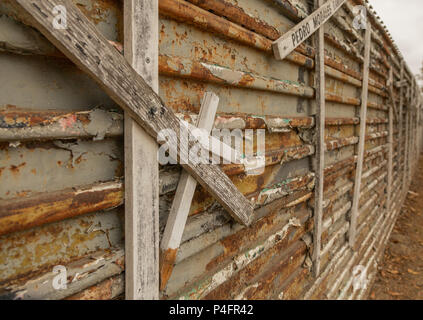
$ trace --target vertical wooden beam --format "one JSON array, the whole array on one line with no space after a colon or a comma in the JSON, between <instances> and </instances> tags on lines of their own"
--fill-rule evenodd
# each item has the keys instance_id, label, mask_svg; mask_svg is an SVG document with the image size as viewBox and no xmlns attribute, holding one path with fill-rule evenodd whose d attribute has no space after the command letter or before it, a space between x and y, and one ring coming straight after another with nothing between
<instances>
[{"instance_id":1,"label":"vertical wooden beam","mask_svg":"<svg viewBox=\"0 0 423 320\"><path fill-rule=\"evenodd\" d=\"M415 169L417 169L418 158L418 154L417 152L418 148L417 143L417 135L418 121L418 114L417 103L416 101L415 108L415 114L414 131L414 144L415 162Z\"/></svg>"},{"instance_id":2,"label":"vertical wooden beam","mask_svg":"<svg viewBox=\"0 0 423 320\"><path fill-rule=\"evenodd\" d=\"M409 151L409 108L407 108L406 111L406 124L405 143L404 163L404 172L403 176L404 186L404 194L406 194L408 190L408 171L409 165L408 167L409 155L408 157Z\"/></svg>"},{"instance_id":3,"label":"vertical wooden beam","mask_svg":"<svg viewBox=\"0 0 423 320\"><path fill-rule=\"evenodd\" d=\"M411 184L410 183L411 172L412 166L411 167L412 158L412 148L411 150L412 144L412 110L411 99L410 102L408 106L408 111L409 115L408 120L409 121L408 128L409 133L408 134L408 159L407 182L407 192Z\"/></svg>"},{"instance_id":4,"label":"vertical wooden beam","mask_svg":"<svg viewBox=\"0 0 423 320\"><path fill-rule=\"evenodd\" d=\"M417 103L417 109L416 114L417 112L416 119L416 126L417 124L416 132L416 146L417 162L417 166L418 164L418 160L420 156L420 129L419 125L420 121L419 122L420 114L420 109L419 100Z\"/></svg>"},{"instance_id":5,"label":"vertical wooden beam","mask_svg":"<svg viewBox=\"0 0 423 320\"><path fill-rule=\"evenodd\" d=\"M182 172L163 235L160 246L160 289L164 290L171 275L181 241L194 194L198 182L185 170ZM219 102L219 97L215 94L210 92L206 92L203 98L202 104L197 122L197 127L205 130L209 134L212 129Z\"/></svg>"},{"instance_id":6,"label":"vertical wooden beam","mask_svg":"<svg viewBox=\"0 0 423 320\"><path fill-rule=\"evenodd\" d=\"M412 104L410 104L410 117L409 132L410 130L409 139L409 163L408 182L408 188L410 185L412 172L413 172L414 153L413 150L413 121L414 113L412 109Z\"/></svg>"},{"instance_id":7,"label":"vertical wooden beam","mask_svg":"<svg viewBox=\"0 0 423 320\"><path fill-rule=\"evenodd\" d=\"M157 155L158 151L158 143L149 135L125 111L125 257L126 299L130 300L159 299L159 175ZM158 77L158 0L124 0L124 49L125 57L132 66L146 81L153 89L158 94Z\"/></svg>"},{"instance_id":8,"label":"vertical wooden beam","mask_svg":"<svg viewBox=\"0 0 423 320\"><path fill-rule=\"evenodd\" d=\"M197 142L182 143L180 121L173 111L166 106L158 95L134 69L128 62L97 29L95 25L82 13L72 1L66 0L14 0L12 4L28 16L31 24L46 37L83 71L87 73L121 108L129 112L135 121L140 125L155 139L161 136L162 130L172 130L175 134L168 135L160 144L166 143L179 156L186 155ZM195 161L183 161L179 164L192 175L237 221L246 226L251 225L254 208L252 204L234 184L218 165L206 162L203 156L199 163ZM54 8L61 4L67 8L67 29L55 29L51 21L57 18L54 13ZM192 129L188 125L187 134L193 134ZM146 62L152 62L146 58ZM204 151L204 147L199 149Z\"/></svg>"},{"instance_id":9,"label":"vertical wooden beam","mask_svg":"<svg viewBox=\"0 0 423 320\"><path fill-rule=\"evenodd\" d=\"M323 26L325 22L329 20L347 0L334 0L322 1L319 6L316 4L318 0L315 0L314 5L315 3L315 11L305 18L302 21L286 32L278 39L272 45L275 57L278 60L284 60L291 52L312 35L315 31ZM307 29L307 32L303 32L301 37L295 36L297 33Z\"/></svg>"},{"instance_id":10,"label":"vertical wooden beam","mask_svg":"<svg viewBox=\"0 0 423 320\"><path fill-rule=\"evenodd\" d=\"M315 173L316 177L315 192L314 217L313 248L313 254L312 258L313 262L313 273L316 278L320 273L321 238L322 230L323 203L324 183L324 167L325 145L325 66L324 35L324 25L322 25L316 33L315 38L316 51L315 64L315 76L316 98L316 143L315 166ZM324 4L324 0L314 0L315 8L317 9Z\"/></svg>"},{"instance_id":11,"label":"vertical wooden beam","mask_svg":"<svg viewBox=\"0 0 423 320\"><path fill-rule=\"evenodd\" d=\"M390 85L392 89L391 91L392 95L391 104L389 107L388 126L388 174L387 178L388 182L387 187L387 211L389 215L392 208L392 183L393 183L392 179L393 157L393 111L395 102L395 98L393 94L393 70L391 66L390 71L390 76L389 78L391 82Z\"/></svg>"},{"instance_id":12,"label":"vertical wooden beam","mask_svg":"<svg viewBox=\"0 0 423 320\"><path fill-rule=\"evenodd\" d=\"M371 26L369 22L365 31L364 61L363 66L363 77L361 95L360 122L360 128L358 150L358 155L355 178L353 197L353 201L351 213L349 236L349 243L351 248L353 248L355 243L357 222L361 187L361 180L363 167L365 143L366 124L367 114L368 95L369 79L370 58L371 36Z\"/></svg>"},{"instance_id":13,"label":"vertical wooden beam","mask_svg":"<svg viewBox=\"0 0 423 320\"><path fill-rule=\"evenodd\" d=\"M404 97L403 99L404 93L404 87L402 83L404 79L404 60L402 60L401 63L400 84L401 82L400 91L399 120L399 139L398 154L398 158L402 157L401 156L401 155L405 157L404 153L405 149L405 143L403 143L403 126L404 118L403 114L404 110L403 111ZM402 183L401 192L403 193L405 190L405 177L404 173L405 171L405 167L403 167L402 174ZM398 160L398 165L397 170L399 171L400 160L399 162Z\"/></svg>"},{"instance_id":14,"label":"vertical wooden beam","mask_svg":"<svg viewBox=\"0 0 423 320\"><path fill-rule=\"evenodd\" d=\"M411 118L411 144L410 149L412 153L412 159L411 164L412 164L410 172L410 184L411 182L411 176L414 172L414 163L415 157L414 140L415 136L414 132L415 116L415 104L413 104L417 101L415 100L416 94L416 87L414 81L413 84L413 92L411 106L412 117Z\"/></svg>"}]
</instances>

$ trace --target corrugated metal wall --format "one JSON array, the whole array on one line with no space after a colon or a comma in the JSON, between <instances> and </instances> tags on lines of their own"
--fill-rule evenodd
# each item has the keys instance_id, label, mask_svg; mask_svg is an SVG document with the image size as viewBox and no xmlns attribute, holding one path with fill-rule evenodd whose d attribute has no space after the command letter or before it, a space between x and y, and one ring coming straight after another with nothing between
<instances>
[{"instance_id":1,"label":"corrugated metal wall","mask_svg":"<svg viewBox=\"0 0 423 320\"><path fill-rule=\"evenodd\" d=\"M352 291L352 268L357 265L369 266L368 275L372 278L386 241L402 203L416 162L421 127L417 120L415 80L405 64L404 78L408 85L395 90L397 105L402 101L402 112L394 124L393 209L386 208L389 94L386 83L392 66L395 82L401 79L401 57L373 12L370 17L373 29L365 156L355 252L348 246L349 216L351 207L359 129L359 114L362 72L363 33L350 27L354 18L352 7L363 3L357 0L348 1L325 26L326 52L326 146L321 275L315 279L310 272L312 247L314 179L314 90L313 86L314 52L311 42L298 48L285 61L275 61L270 44L313 10L307 0L160 0L160 95L168 106L188 120L199 111L200 101L205 91L213 91L221 98L215 127L233 129L266 128L266 169L260 176L247 175L241 165L224 165L223 169L246 197L256 201L255 221L249 229L235 223L204 189L197 187L175 267L161 298L216 299L267 299L364 298L367 290ZM1 0L0 8L0 296L4 298L114 298L124 293L123 126L122 111L84 73L80 71L35 30L25 25L25 19L13 10L8 0ZM123 35L122 2L117 0L73 0L108 39L121 44ZM162 232L181 171L178 166L165 166L160 169L160 218ZM68 288L58 291L52 288L53 268L58 264L68 268Z\"/></svg>"}]
</instances>

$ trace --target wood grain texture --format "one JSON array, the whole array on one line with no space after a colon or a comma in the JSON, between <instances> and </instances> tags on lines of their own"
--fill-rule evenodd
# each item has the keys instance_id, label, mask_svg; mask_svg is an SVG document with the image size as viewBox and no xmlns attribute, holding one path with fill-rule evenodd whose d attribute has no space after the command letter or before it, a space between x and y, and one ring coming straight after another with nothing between
<instances>
[{"instance_id":1,"label":"wood grain texture","mask_svg":"<svg viewBox=\"0 0 423 320\"><path fill-rule=\"evenodd\" d=\"M323 26L325 22L329 20L332 15L344 4L346 0L330 0L318 7L314 12L304 19L290 30L284 34L272 44L274 55L277 60L283 60L296 48L300 45L315 32Z\"/></svg>"},{"instance_id":2,"label":"wood grain texture","mask_svg":"<svg viewBox=\"0 0 423 320\"><path fill-rule=\"evenodd\" d=\"M325 71L324 32L324 28L320 27L315 36L316 49L315 68L316 102L316 135L315 174L316 178L315 191L314 216L313 249L313 273L316 278L320 273L321 238L322 232L323 200L324 188L324 167L325 145ZM324 0L315 0L315 7L318 8L324 3Z\"/></svg>"},{"instance_id":3,"label":"wood grain texture","mask_svg":"<svg viewBox=\"0 0 423 320\"><path fill-rule=\"evenodd\" d=\"M349 236L349 243L352 248L354 247L356 237L357 219L359 206L361 187L361 182L364 158L365 140L367 117L368 92L369 80L370 59L371 37L371 27L369 23L365 32L364 54L363 75L361 97L360 120L360 128L358 150L358 156L354 186L352 207L351 212Z\"/></svg>"},{"instance_id":4,"label":"wood grain texture","mask_svg":"<svg viewBox=\"0 0 423 320\"><path fill-rule=\"evenodd\" d=\"M392 68L390 68L389 75L387 83L388 88L389 92L389 96L388 94L391 103L391 107L394 109L393 112L393 116L395 117L395 121L398 121L399 116L398 112L399 114L396 104L396 100L394 92L394 74Z\"/></svg>"},{"instance_id":5,"label":"wood grain texture","mask_svg":"<svg viewBox=\"0 0 423 320\"><path fill-rule=\"evenodd\" d=\"M128 112L125 112L124 124L125 154L125 263L126 267L125 278L125 295L127 300L159 300L159 167L157 159L158 145L155 139L134 121ZM159 15L157 1L143 0L124 0L124 55L135 71L139 73L157 94L159 85L158 65Z\"/></svg>"},{"instance_id":6,"label":"wood grain texture","mask_svg":"<svg viewBox=\"0 0 423 320\"><path fill-rule=\"evenodd\" d=\"M405 144L404 163L404 172L405 186L404 190L405 194L407 192L408 184L409 178L408 180L409 174L409 133L410 135L409 129L410 115L409 108L407 108L406 117L406 125L405 129L406 133L405 140Z\"/></svg>"},{"instance_id":7,"label":"wood grain texture","mask_svg":"<svg viewBox=\"0 0 423 320\"><path fill-rule=\"evenodd\" d=\"M132 118L150 134L155 140L161 130L169 129L176 133L167 141L170 146L177 147L178 154L183 153L187 154L194 142L190 142L188 146L179 143L180 121L171 110L167 108L160 98L145 82L111 44L100 34L96 28L70 0L15 0L15 4L29 15L37 29L71 60L96 81L114 101L130 114ZM181 164L232 216L236 221L249 226L253 211L253 206L234 185L218 166L207 164L195 164L190 161L186 164ZM54 18L53 8L58 5L64 5L67 9L67 19L68 28L64 30L58 30L53 28L52 22Z\"/></svg>"},{"instance_id":8,"label":"wood grain texture","mask_svg":"<svg viewBox=\"0 0 423 320\"><path fill-rule=\"evenodd\" d=\"M164 290L172 272L175 262L178 249L181 243L183 233L186 223L194 194L198 182L184 170L181 175L174 199L170 211L160 246L160 289ZM212 92L206 92L203 98L202 104L197 122L197 128L203 129L209 134L212 129L219 102L219 97Z\"/></svg>"}]
</instances>

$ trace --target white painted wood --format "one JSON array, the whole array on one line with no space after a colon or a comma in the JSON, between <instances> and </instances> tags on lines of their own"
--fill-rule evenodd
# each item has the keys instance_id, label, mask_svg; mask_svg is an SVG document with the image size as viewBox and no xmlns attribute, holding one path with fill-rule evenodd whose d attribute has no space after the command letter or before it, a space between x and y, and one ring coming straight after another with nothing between
<instances>
[{"instance_id":1,"label":"white painted wood","mask_svg":"<svg viewBox=\"0 0 423 320\"><path fill-rule=\"evenodd\" d=\"M316 143L315 166L316 181L315 188L314 221L313 244L313 254L312 258L313 264L313 273L316 278L320 273L321 238L322 230L323 202L324 184L324 166L325 144L325 67L324 36L324 30L323 26L316 32L315 42L316 46L315 69L316 101ZM315 7L317 8L321 7L325 0L315 0Z\"/></svg>"},{"instance_id":2,"label":"white painted wood","mask_svg":"<svg viewBox=\"0 0 423 320\"><path fill-rule=\"evenodd\" d=\"M212 155L218 157L216 158L221 158L227 162L225 163L244 163L240 153L236 150L227 144L221 141L216 137L205 134L205 131L199 131L201 132L196 131L197 127L194 126L187 122L184 122L198 140L201 146L206 150L212 153Z\"/></svg>"},{"instance_id":3,"label":"white painted wood","mask_svg":"<svg viewBox=\"0 0 423 320\"><path fill-rule=\"evenodd\" d=\"M400 90L400 95L399 116L399 139L398 156L398 160L402 154L405 158L404 154L405 150L405 145L403 142L403 125L404 119L403 115L404 93L404 85L401 85ZM401 83L405 81L404 78L404 60L401 61L400 81ZM403 166L402 177L402 183L401 192L403 193L405 190L405 171ZM398 162L398 167L399 169L400 162L399 160Z\"/></svg>"},{"instance_id":4,"label":"white painted wood","mask_svg":"<svg viewBox=\"0 0 423 320\"><path fill-rule=\"evenodd\" d=\"M192 201L197 184L197 182L187 171L182 171L180 179L172 205L168 218L162 240L160 245L161 253L160 269L161 279L161 287L163 290L171 274L175 260L177 251L180 245ZM219 102L219 97L215 94L210 92L206 92L203 98L202 104L197 122L197 127L204 130L209 134L212 130Z\"/></svg>"},{"instance_id":5,"label":"white painted wood","mask_svg":"<svg viewBox=\"0 0 423 320\"><path fill-rule=\"evenodd\" d=\"M307 39L327 21L328 21L333 14L344 4L346 0L329 0L310 15L278 39L272 44L275 57L278 60L283 60L296 48Z\"/></svg>"},{"instance_id":6,"label":"white painted wood","mask_svg":"<svg viewBox=\"0 0 423 320\"><path fill-rule=\"evenodd\" d=\"M159 175L157 155L158 149L157 141L153 138L125 112L125 267L125 281L126 299L131 300L158 299L159 295ZM124 49L125 57L132 66L146 81L157 94L159 85L158 78L158 1L144 0L124 0Z\"/></svg>"},{"instance_id":7,"label":"white painted wood","mask_svg":"<svg viewBox=\"0 0 423 320\"><path fill-rule=\"evenodd\" d=\"M358 155L355 178L353 197L353 201L351 213L349 236L349 243L352 249L354 247L356 235L357 221L359 206L362 174L364 158L365 140L367 117L368 94L369 80L370 59L371 37L371 28L370 24L367 24L367 28L365 32L364 49L363 77L361 95L360 122L360 128L358 150Z\"/></svg>"}]
</instances>

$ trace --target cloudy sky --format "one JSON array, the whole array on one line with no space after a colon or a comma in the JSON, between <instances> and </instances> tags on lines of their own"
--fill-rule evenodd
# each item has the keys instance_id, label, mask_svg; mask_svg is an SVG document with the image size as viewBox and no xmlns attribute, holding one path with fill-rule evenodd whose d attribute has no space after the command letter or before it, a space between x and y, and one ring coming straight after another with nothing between
<instances>
[{"instance_id":1,"label":"cloudy sky","mask_svg":"<svg viewBox=\"0 0 423 320\"><path fill-rule=\"evenodd\" d=\"M423 0L370 0L370 3L384 22L403 55L408 65L413 73L418 73L423 61Z\"/></svg>"}]
</instances>

